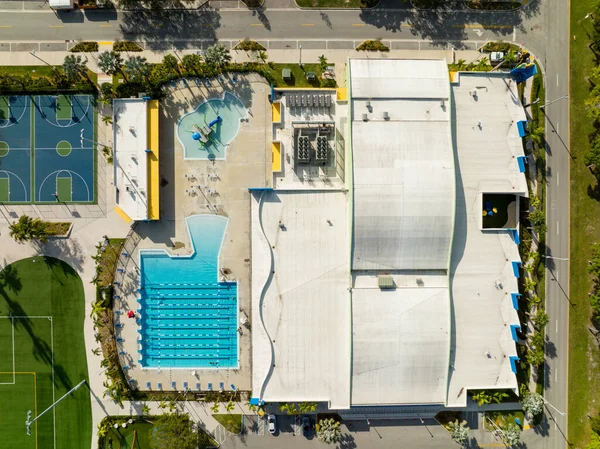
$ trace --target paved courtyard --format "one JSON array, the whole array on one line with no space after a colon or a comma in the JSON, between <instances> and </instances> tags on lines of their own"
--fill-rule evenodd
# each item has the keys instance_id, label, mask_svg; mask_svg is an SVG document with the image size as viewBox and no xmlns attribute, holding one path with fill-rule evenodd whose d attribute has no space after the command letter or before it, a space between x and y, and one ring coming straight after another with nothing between
<instances>
[{"instance_id":1,"label":"paved courtyard","mask_svg":"<svg viewBox=\"0 0 600 449\"><path fill-rule=\"evenodd\" d=\"M229 218L219 261L219 281L237 281L240 320L247 318L251 323L250 292L250 201L248 187L262 188L271 184L270 123L270 105L268 101L268 85L257 75L236 76L235 82L226 76L210 80L210 84L189 82L170 87L168 96L162 104L160 120L160 168L161 178L160 203L161 219L157 222L140 223L135 227L139 242L128 263L123 277L126 281L120 290L120 306L124 316L128 310L137 310L136 291L139 285L139 250L144 249L163 249L174 255L190 255L191 247L184 219L189 216L199 214L218 214ZM196 160L184 159L182 146L176 136L178 119L208 99L221 98L224 91L233 92L249 111L249 118L241 122L239 134L228 146L226 160ZM138 365L137 322L122 317L123 328L117 329L117 337L122 339L122 363L129 366L128 377L135 380L140 389L145 390L149 381L153 390L160 381L163 390L169 390L172 381L180 389L185 381L193 390L198 382L204 391L210 382L215 390L222 381L226 390L233 384L238 389L251 390L251 365L250 326L239 325L239 370L217 369L143 369Z\"/></svg>"}]
</instances>

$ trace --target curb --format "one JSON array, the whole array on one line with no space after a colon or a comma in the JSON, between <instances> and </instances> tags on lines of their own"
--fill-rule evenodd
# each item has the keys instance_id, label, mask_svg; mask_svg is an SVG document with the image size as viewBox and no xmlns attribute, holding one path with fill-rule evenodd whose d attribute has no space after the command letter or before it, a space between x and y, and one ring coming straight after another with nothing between
<instances>
[{"instance_id":1,"label":"curb","mask_svg":"<svg viewBox=\"0 0 600 449\"><path fill-rule=\"evenodd\" d=\"M352 11L373 10L379 7L381 0L378 0L377 4L371 7L367 7L349 8L324 7L302 7L298 5L297 0L293 0L296 6L296 9L307 11L313 11L311 10L317 11L321 10L332 11ZM408 8L400 8L396 9L390 9L393 11L402 11L410 9ZM380 10L385 11L385 8ZM292 7L288 9L293 9Z\"/></svg>"}]
</instances>

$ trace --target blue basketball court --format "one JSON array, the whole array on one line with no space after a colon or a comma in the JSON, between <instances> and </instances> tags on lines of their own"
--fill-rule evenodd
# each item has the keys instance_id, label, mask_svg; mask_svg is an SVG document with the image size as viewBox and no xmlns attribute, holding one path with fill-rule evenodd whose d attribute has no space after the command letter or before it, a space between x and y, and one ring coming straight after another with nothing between
<instances>
[{"instance_id":1,"label":"blue basketball court","mask_svg":"<svg viewBox=\"0 0 600 449\"><path fill-rule=\"evenodd\" d=\"M67 95L45 96L20 96L0 97L0 202L35 203L95 203L95 122L94 99L91 95Z\"/></svg>"}]
</instances>

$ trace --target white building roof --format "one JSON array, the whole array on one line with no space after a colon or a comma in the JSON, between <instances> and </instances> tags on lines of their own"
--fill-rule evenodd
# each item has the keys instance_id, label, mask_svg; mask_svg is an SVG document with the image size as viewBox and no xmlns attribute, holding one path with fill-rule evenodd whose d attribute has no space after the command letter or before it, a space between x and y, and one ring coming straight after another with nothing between
<instances>
[{"instance_id":1,"label":"white building roof","mask_svg":"<svg viewBox=\"0 0 600 449\"><path fill-rule=\"evenodd\" d=\"M332 408L348 408L350 403L351 313L349 287L349 259L347 213L347 196L341 192L313 192L289 191L257 193L252 194L252 306L254 312L252 338L253 368L253 395L269 402L281 402L303 400L329 402Z\"/></svg>"},{"instance_id":2,"label":"white building roof","mask_svg":"<svg viewBox=\"0 0 600 449\"><path fill-rule=\"evenodd\" d=\"M526 175L518 170L517 156L523 155L521 139L518 134L517 121L526 119L518 97L516 83L504 74L462 73L452 86L455 107L457 154L457 210L451 263L453 316L453 347L450 359L451 366L447 402L447 406L465 406L468 389L517 389L516 375L511 370L510 357L518 355L511 335L510 324L519 325L518 315L512 304L511 292L518 293L517 281L513 272L512 261L520 261L518 250L510 232L506 230L482 230L482 193L499 192L527 196Z\"/></svg>"},{"instance_id":3,"label":"white building roof","mask_svg":"<svg viewBox=\"0 0 600 449\"><path fill-rule=\"evenodd\" d=\"M447 66L444 60L351 60L352 136L354 200L353 270L385 269L383 270L448 269L454 211L454 165L450 129L450 98Z\"/></svg>"},{"instance_id":4,"label":"white building roof","mask_svg":"<svg viewBox=\"0 0 600 449\"><path fill-rule=\"evenodd\" d=\"M147 104L144 99L113 99L114 161L114 171L115 185L117 189L116 205L133 220L148 220L148 177L147 156L146 152L148 143L147 134Z\"/></svg>"},{"instance_id":5,"label":"white building roof","mask_svg":"<svg viewBox=\"0 0 600 449\"><path fill-rule=\"evenodd\" d=\"M352 316L353 332L352 355L352 405L411 404L445 403L450 343L450 312L446 272L393 275L396 288L392 290L380 290L377 286L377 276L361 275L356 278L352 292Z\"/></svg>"}]
</instances>

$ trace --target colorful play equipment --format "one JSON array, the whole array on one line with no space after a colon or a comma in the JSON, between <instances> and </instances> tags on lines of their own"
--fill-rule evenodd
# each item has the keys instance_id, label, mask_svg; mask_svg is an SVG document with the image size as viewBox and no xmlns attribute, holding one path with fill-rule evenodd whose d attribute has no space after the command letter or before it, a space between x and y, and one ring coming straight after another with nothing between
<instances>
[{"instance_id":1,"label":"colorful play equipment","mask_svg":"<svg viewBox=\"0 0 600 449\"><path fill-rule=\"evenodd\" d=\"M204 143L210 142L210 135L213 131L212 127L218 123L222 122L222 116L218 116L208 124L201 125L195 124L193 125L192 138L197 141Z\"/></svg>"}]
</instances>

